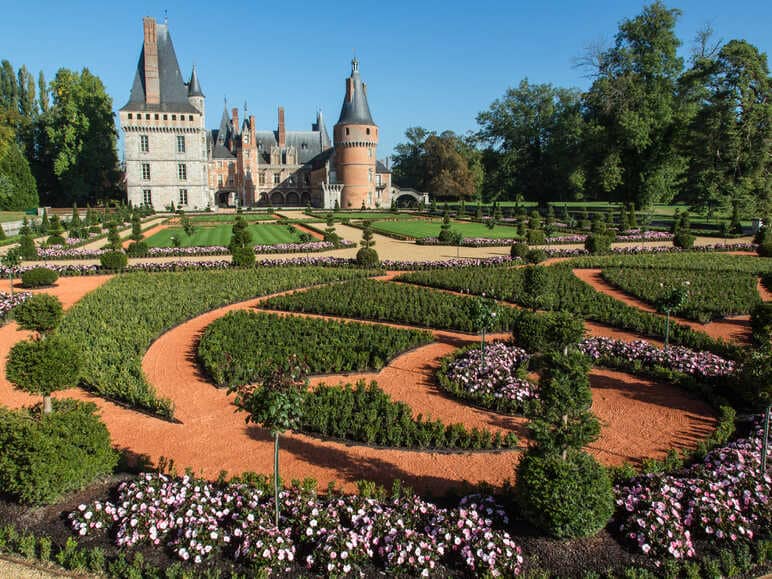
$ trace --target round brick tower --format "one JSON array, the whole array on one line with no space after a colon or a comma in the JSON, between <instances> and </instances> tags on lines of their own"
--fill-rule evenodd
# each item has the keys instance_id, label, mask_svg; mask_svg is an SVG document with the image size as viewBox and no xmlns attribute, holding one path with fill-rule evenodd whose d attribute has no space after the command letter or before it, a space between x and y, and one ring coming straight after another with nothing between
<instances>
[{"instance_id":1,"label":"round brick tower","mask_svg":"<svg viewBox=\"0 0 772 579\"><path fill-rule=\"evenodd\" d=\"M376 165L376 149L378 141L378 128L373 121L367 101L366 86L360 78L358 59L353 59L351 76L346 79L346 94L339 119L334 128L334 137L336 179L339 184L343 184L340 206L344 209L359 209L363 204L368 208L375 207Z\"/></svg>"}]
</instances>

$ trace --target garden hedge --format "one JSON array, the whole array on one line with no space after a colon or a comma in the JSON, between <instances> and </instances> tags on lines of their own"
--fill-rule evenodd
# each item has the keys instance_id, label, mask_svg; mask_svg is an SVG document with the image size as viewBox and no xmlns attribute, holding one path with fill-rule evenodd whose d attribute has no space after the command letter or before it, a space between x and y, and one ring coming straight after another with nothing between
<instances>
[{"instance_id":1,"label":"garden hedge","mask_svg":"<svg viewBox=\"0 0 772 579\"><path fill-rule=\"evenodd\" d=\"M36 267L26 271L21 274L22 287L27 288L34 288L50 286L54 284L58 280L59 276L57 272L44 267Z\"/></svg>"}]
</instances>

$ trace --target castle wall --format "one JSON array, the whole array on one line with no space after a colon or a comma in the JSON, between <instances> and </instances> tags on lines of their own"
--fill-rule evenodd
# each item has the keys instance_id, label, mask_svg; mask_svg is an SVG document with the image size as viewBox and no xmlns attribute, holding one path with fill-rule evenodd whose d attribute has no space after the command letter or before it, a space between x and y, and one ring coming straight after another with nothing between
<instances>
[{"instance_id":1,"label":"castle wall","mask_svg":"<svg viewBox=\"0 0 772 579\"><path fill-rule=\"evenodd\" d=\"M336 176L337 182L343 184L343 189L341 195L341 208L346 209L358 209L364 204L367 208L375 207L377 202L376 189L376 150L378 139L378 127L366 125L339 124L334 127Z\"/></svg>"}]
</instances>

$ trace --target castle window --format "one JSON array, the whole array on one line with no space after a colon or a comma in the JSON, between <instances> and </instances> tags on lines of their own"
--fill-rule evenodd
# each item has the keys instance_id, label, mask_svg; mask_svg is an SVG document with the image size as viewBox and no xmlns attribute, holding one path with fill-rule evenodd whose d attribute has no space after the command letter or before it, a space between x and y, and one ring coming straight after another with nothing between
<instances>
[{"instance_id":1,"label":"castle window","mask_svg":"<svg viewBox=\"0 0 772 579\"><path fill-rule=\"evenodd\" d=\"M166 121L168 120L168 115L166 114L163 115L163 120Z\"/></svg>"},{"instance_id":2,"label":"castle window","mask_svg":"<svg viewBox=\"0 0 772 579\"><path fill-rule=\"evenodd\" d=\"M172 121L176 121L177 120L176 118L176 114L172 114Z\"/></svg>"},{"instance_id":3,"label":"castle window","mask_svg":"<svg viewBox=\"0 0 772 579\"><path fill-rule=\"evenodd\" d=\"M307 150L308 147L306 143L305 142L301 144L301 149L303 150Z\"/></svg>"},{"instance_id":4,"label":"castle window","mask_svg":"<svg viewBox=\"0 0 772 579\"><path fill-rule=\"evenodd\" d=\"M347 126L346 131L346 135L349 135L350 134L350 130Z\"/></svg>"},{"instance_id":5,"label":"castle window","mask_svg":"<svg viewBox=\"0 0 772 579\"><path fill-rule=\"evenodd\" d=\"M179 201L178 205L183 206L189 205L188 204L188 190L186 189L179 189Z\"/></svg>"},{"instance_id":6,"label":"castle window","mask_svg":"<svg viewBox=\"0 0 772 579\"><path fill-rule=\"evenodd\" d=\"M143 202L145 205L152 206L152 191L149 189L144 189L143 192Z\"/></svg>"},{"instance_id":7,"label":"castle window","mask_svg":"<svg viewBox=\"0 0 772 579\"><path fill-rule=\"evenodd\" d=\"M155 120L159 120L159 114L155 113L157 114L154 114L154 118Z\"/></svg>"},{"instance_id":8,"label":"castle window","mask_svg":"<svg viewBox=\"0 0 772 579\"><path fill-rule=\"evenodd\" d=\"M369 135L370 135L370 128L367 128L366 130L366 134Z\"/></svg>"},{"instance_id":9,"label":"castle window","mask_svg":"<svg viewBox=\"0 0 772 579\"><path fill-rule=\"evenodd\" d=\"M176 139L177 145L177 152L180 153L184 153L186 150L185 136L179 135L178 135Z\"/></svg>"},{"instance_id":10,"label":"castle window","mask_svg":"<svg viewBox=\"0 0 772 579\"><path fill-rule=\"evenodd\" d=\"M149 139L148 135L140 135L140 152L146 153L149 152Z\"/></svg>"},{"instance_id":11,"label":"castle window","mask_svg":"<svg viewBox=\"0 0 772 579\"><path fill-rule=\"evenodd\" d=\"M186 164L184 163L178 163L178 178L181 180L186 180L187 178L187 171Z\"/></svg>"},{"instance_id":12,"label":"castle window","mask_svg":"<svg viewBox=\"0 0 772 579\"><path fill-rule=\"evenodd\" d=\"M219 175L218 178L218 187L221 188L223 187L223 179L222 175Z\"/></svg>"},{"instance_id":13,"label":"castle window","mask_svg":"<svg viewBox=\"0 0 772 579\"><path fill-rule=\"evenodd\" d=\"M259 184L261 185L265 185L266 177L264 172L261 172L259 175Z\"/></svg>"},{"instance_id":14,"label":"castle window","mask_svg":"<svg viewBox=\"0 0 772 579\"><path fill-rule=\"evenodd\" d=\"M151 114L147 113L145 115L145 120L150 120L150 115Z\"/></svg>"},{"instance_id":15,"label":"castle window","mask_svg":"<svg viewBox=\"0 0 772 579\"><path fill-rule=\"evenodd\" d=\"M193 115L189 115L189 119L188 120L192 122L193 120Z\"/></svg>"},{"instance_id":16,"label":"castle window","mask_svg":"<svg viewBox=\"0 0 772 579\"><path fill-rule=\"evenodd\" d=\"M150 169L150 164L148 163L142 163L141 167L142 177L143 180L150 180L151 176Z\"/></svg>"},{"instance_id":17,"label":"castle window","mask_svg":"<svg viewBox=\"0 0 772 579\"><path fill-rule=\"evenodd\" d=\"M304 173L304 183L307 185L311 184L310 183L310 176L307 172L305 175Z\"/></svg>"},{"instance_id":18,"label":"castle window","mask_svg":"<svg viewBox=\"0 0 772 579\"><path fill-rule=\"evenodd\" d=\"M273 178L273 183L274 185L278 185L280 182L280 173L274 173Z\"/></svg>"},{"instance_id":19,"label":"castle window","mask_svg":"<svg viewBox=\"0 0 772 579\"><path fill-rule=\"evenodd\" d=\"M128 113L128 118L130 121L133 117L132 113Z\"/></svg>"}]
</instances>

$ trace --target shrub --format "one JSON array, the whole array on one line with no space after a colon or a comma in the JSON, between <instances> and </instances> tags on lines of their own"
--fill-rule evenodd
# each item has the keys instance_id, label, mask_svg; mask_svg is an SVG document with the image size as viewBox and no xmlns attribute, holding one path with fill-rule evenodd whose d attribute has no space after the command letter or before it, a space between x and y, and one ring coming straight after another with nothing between
<instances>
[{"instance_id":1,"label":"shrub","mask_svg":"<svg viewBox=\"0 0 772 579\"><path fill-rule=\"evenodd\" d=\"M368 268L380 266L380 260L376 251L369 247L361 247L356 254L356 261L359 266Z\"/></svg>"},{"instance_id":2,"label":"shrub","mask_svg":"<svg viewBox=\"0 0 772 579\"><path fill-rule=\"evenodd\" d=\"M514 323L514 336L516 343L529 352L545 352L553 350L561 351L569 345L576 344L583 338L585 331L583 320L579 317L568 312L549 312L541 314L525 311L521 311Z\"/></svg>"},{"instance_id":3,"label":"shrub","mask_svg":"<svg viewBox=\"0 0 772 579\"><path fill-rule=\"evenodd\" d=\"M688 231L679 230L680 231L674 235L673 242L674 246L684 249L689 249L693 248L696 237L687 232Z\"/></svg>"},{"instance_id":4,"label":"shrub","mask_svg":"<svg viewBox=\"0 0 772 579\"><path fill-rule=\"evenodd\" d=\"M52 235L47 238L46 243L49 245L65 245L66 241L65 240L62 236L58 235Z\"/></svg>"},{"instance_id":5,"label":"shrub","mask_svg":"<svg viewBox=\"0 0 772 579\"><path fill-rule=\"evenodd\" d=\"M21 234L19 247L22 258L26 260L32 260L38 258L37 249L35 245L34 240L30 232L25 234Z\"/></svg>"},{"instance_id":6,"label":"shrub","mask_svg":"<svg viewBox=\"0 0 772 579\"><path fill-rule=\"evenodd\" d=\"M0 488L21 502L32 504L51 504L65 493L82 488L99 476L110 473L117 464L118 456L111 446L109 432L96 414L96 404L64 399L55 401L55 412L44 417L39 406L29 409L11 410L0 408Z\"/></svg>"},{"instance_id":7,"label":"shrub","mask_svg":"<svg viewBox=\"0 0 772 579\"><path fill-rule=\"evenodd\" d=\"M100 256L100 264L103 269L113 271L120 271L126 268L128 261L127 255L121 251L107 251Z\"/></svg>"},{"instance_id":8,"label":"shrub","mask_svg":"<svg viewBox=\"0 0 772 579\"><path fill-rule=\"evenodd\" d=\"M540 229L529 229L527 232L527 243L530 245L541 245L546 243L546 239L545 232Z\"/></svg>"},{"instance_id":9,"label":"shrub","mask_svg":"<svg viewBox=\"0 0 772 579\"><path fill-rule=\"evenodd\" d=\"M49 294L41 293L33 295L17 306L14 310L14 317L21 328L42 333L50 331L57 327L61 320L63 313L62 305L58 298Z\"/></svg>"},{"instance_id":10,"label":"shrub","mask_svg":"<svg viewBox=\"0 0 772 579\"><path fill-rule=\"evenodd\" d=\"M541 456L531 451L525 454L518 465L517 478L517 496L523 512L528 521L549 535L559 538L579 537L593 535L606 526L614 510L614 498L611 483L606 471L589 455L583 452L572 452L565 461L555 454Z\"/></svg>"},{"instance_id":11,"label":"shrub","mask_svg":"<svg viewBox=\"0 0 772 579\"><path fill-rule=\"evenodd\" d=\"M27 288L33 288L44 287L52 285L57 281L59 276L57 272L47 268L41 267L36 267L21 273L22 287Z\"/></svg>"},{"instance_id":12,"label":"shrub","mask_svg":"<svg viewBox=\"0 0 772 579\"><path fill-rule=\"evenodd\" d=\"M544 249L532 249L527 252L526 257L526 263L536 264L540 263L546 260L548 256Z\"/></svg>"},{"instance_id":13,"label":"shrub","mask_svg":"<svg viewBox=\"0 0 772 579\"><path fill-rule=\"evenodd\" d=\"M148 244L144 241L134 241L128 246L127 251L128 256L135 257L146 257L149 252Z\"/></svg>"},{"instance_id":14,"label":"shrub","mask_svg":"<svg viewBox=\"0 0 772 579\"><path fill-rule=\"evenodd\" d=\"M93 225L89 227L88 228L88 233L91 234L101 234L102 230L101 226L97 225Z\"/></svg>"},{"instance_id":15,"label":"shrub","mask_svg":"<svg viewBox=\"0 0 772 579\"><path fill-rule=\"evenodd\" d=\"M757 251L758 255L762 257L772 257L772 242L767 242L758 246Z\"/></svg>"},{"instance_id":16,"label":"shrub","mask_svg":"<svg viewBox=\"0 0 772 579\"><path fill-rule=\"evenodd\" d=\"M529 251L528 245L524 243L516 243L511 246L510 251L510 257L515 258L525 259Z\"/></svg>"},{"instance_id":17,"label":"shrub","mask_svg":"<svg viewBox=\"0 0 772 579\"><path fill-rule=\"evenodd\" d=\"M245 247L234 247L232 250L232 264L236 267L252 267L256 264L256 259L254 251L252 247L247 246Z\"/></svg>"},{"instance_id":18,"label":"shrub","mask_svg":"<svg viewBox=\"0 0 772 579\"><path fill-rule=\"evenodd\" d=\"M590 253L594 255L608 253L611 248L611 238L605 234L593 233L586 238L585 243L585 249Z\"/></svg>"},{"instance_id":19,"label":"shrub","mask_svg":"<svg viewBox=\"0 0 772 579\"><path fill-rule=\"evenodd\" d=\"M756 305L751 311L751 317L750 321L752 332L752 340L755 346L759 348L769 348L772 337L772 302L767 302Z\"/></svg>"}]
</instances>

